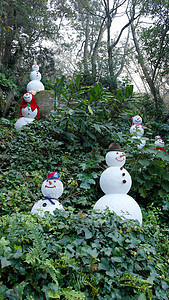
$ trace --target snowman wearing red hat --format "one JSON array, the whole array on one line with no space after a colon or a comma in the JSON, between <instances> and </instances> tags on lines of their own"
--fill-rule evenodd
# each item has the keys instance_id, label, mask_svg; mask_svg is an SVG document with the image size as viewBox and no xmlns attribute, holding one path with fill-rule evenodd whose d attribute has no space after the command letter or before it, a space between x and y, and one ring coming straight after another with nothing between
<instances>
[{"instance_id":1,"label":"snowman wearing red hat","mask_svg":"<svg viewBox=\"0 0 169 300\"><path fill-rule=\"evenodd\" d=\"M41 190L44 197L40 200L36 202L32 208L31 213L36 214L37 214L40 216L44 216L45 211L47 211L51 214L54 215L54 213L53 213L55 209L64 210L62 205L58 200L58 198L62 195L63 191L63 185L57 172L50 172L45 180L42 185Z\"/></svg>"},{"instance_id":2,"label":"snowman wearing red hat","mask_svg":"<svg viewBox=\"0 0 169 300\"><path fill-rule=\"evenodd\" d=\"M19 115L21 118L17 120L17 121L15 124L15 129L18 130L22 128L22 126L26 125L34 121L34 120L36 116L38 120L39 119L39 115L40 111L39 112L39 107L36 102L33 94L29 92L28 92L23 95L23 96L19 111Z\"/></svg>"}]
</instances>

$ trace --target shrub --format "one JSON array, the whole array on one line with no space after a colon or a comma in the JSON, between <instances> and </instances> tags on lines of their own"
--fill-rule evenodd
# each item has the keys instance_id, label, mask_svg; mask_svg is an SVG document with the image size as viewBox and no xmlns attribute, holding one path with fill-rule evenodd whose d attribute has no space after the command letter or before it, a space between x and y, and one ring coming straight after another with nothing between
<instances>
[{"instance_id":1,"label":"shrub","mask_svg":"<svg viewBox=\"0 0 169 300\"><path fill-rule=\"evenodd\" d=\"M94 214L89 211L87 216L73 214L70 212L63 212L56 210L54 217L48 214L43 218L38 218L37 216L25 213L16 213L0 219L1 231L0 247L1 263L1 280L0 293L3 298L15 299L63 299L139 299L168 299L169 287L167 254L168 256L167 229L163 230L157 225L150 222L140 227L137 222L123 221L112 213L102 214Z\"/></svg>"}]
</instances>

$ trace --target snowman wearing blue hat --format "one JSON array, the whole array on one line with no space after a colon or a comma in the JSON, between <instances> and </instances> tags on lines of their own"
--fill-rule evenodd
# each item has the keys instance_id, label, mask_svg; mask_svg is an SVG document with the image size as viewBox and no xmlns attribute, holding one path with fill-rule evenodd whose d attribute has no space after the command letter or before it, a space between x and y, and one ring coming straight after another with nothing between
<instances>
[{"instance_id":1,"label":"snowman wearing blue hat","mask_svg":"<svg viewBox=\"0 0 169 300\"><path fill-rule=\"evenodd\" d=\"M36 214L37 214L40 216L44 216L45 211L47 211L53 215L54 210L57 209L64 210L63 206L62 205L58 200L58 198L62 195L63 191L63 185L57 172L50 172L47 177L45 181L42 184L41 190L44 197L45 198L43 198L35 203L31 210L31 213Z\"/></svg>"}]
</instances>

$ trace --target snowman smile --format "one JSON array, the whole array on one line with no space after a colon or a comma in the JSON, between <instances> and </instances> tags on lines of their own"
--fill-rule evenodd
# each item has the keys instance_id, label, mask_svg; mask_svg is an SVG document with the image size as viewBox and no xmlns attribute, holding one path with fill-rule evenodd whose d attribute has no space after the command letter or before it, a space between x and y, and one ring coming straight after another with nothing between
<instances>
[{"instance_id":1,"label":"snowman smile","mask_svg":"<svg viewBox=\"0 0 169 300\"><path fill-rule=\"evenodd\" d=\"M56 186L51 186L53 187L45 185L45 188L56 188Z\"/></svg>"},{"instance_id":2,"label":"snowman smile","mask_svg":"<svg viewBox=\"0 0 169 300\"><path fill-rule=\"evenodd\" d=\"M124 161L124 158L120 159L119 159L116 157L115 159L120 162Z\"/></svg>"}]
</instances>

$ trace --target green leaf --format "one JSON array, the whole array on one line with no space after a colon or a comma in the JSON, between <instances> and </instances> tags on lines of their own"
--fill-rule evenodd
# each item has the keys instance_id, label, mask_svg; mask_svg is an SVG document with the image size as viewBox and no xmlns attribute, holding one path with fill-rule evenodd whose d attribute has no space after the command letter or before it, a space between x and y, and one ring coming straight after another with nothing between
<instances>
[{"instance_id":1,"label":"green leaf","mask_svg":"<svg viewBox=\"0 0 169 300\"><path fill-rule=\"evenodd\" d=\"M85 234L85 238L88 239L92 238L93 237L93 233L88 229L86 229L84 230Z\"/></svg>"},{"instance_id":2,"label":"green leaf","mask_svg":"<svg viewBox=\"0 0 169 300\"><path fill-rule=\"evenodd\" d=\"M98 270L103 270L107 271L110 270L110 262L108 258L106 257L102 257L100 262L98 266Z\"/></svg>"},{"instance_id":3,"label":"green leaf","mask_svg":"<svg viewBox=\"0 0 169 300\"><path fill-rule=\"evenodd\" d=\"M80 79L81 81L81 75L77 74L76 77L76 86L79 91Z\"/></svg>"},{"instance_id":4,"label":"green leaf","mask_svg":"<svg viewBox=\"0 0 169 300\"><path fill-rule=\"evenodd\" d=\"M146 198L147 195L146 191L144 187L140 187L142 188L139 188L140 195L144 198Z\"/></svg>"},{"instance_id":5,"label":"green leaf","mask_svg":"<svg viewBox=\"0 0 169 300\"><path fill-rule=\"evenodd\" d=\"M142 166L149 166L151 162L151 160L149 159L140 159L139 162Z\"/></svg>"},{"instance_id":6,"label":"green leaf","mask_svg":"<svg viewBox=\"0 0 169 300\"><path fill-rule=\"evenodd\" d=\"M1 257L1 268L4 268L10 265L11 265L11 261L7 260L6 257Z\"/></svg>"},{"instance_id":7,"label":"green leaf","mask_svg":"<svg viewBox=\"0 0 169 300\"><path fill-rule=\"evenodd\" d=\"M133 95L133 85L129 85L131 86L126 86L125 89L125 97L128 98L132 97Z\"/></svg>"}]
</instances>

